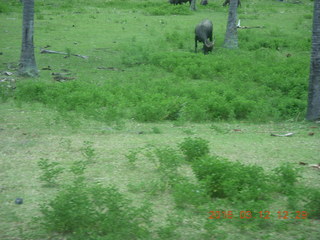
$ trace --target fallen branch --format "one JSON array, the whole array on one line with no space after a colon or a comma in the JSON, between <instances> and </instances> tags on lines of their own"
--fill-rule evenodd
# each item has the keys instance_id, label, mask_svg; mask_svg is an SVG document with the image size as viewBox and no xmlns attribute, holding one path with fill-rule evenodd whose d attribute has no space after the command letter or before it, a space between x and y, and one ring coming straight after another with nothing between
<instances>
[{"instance_id":1,"label":"fallen branch","mask_svg":"<svg viewBox=\"0 0 320 240\"><path fill-rule=\"evenodd\" d=\"M44 53L55 54L70 55L79 57L84 59L88 59L88 56L85 56L77 54L69 54L65 52L53 51L54 50L41 49L40 52L42 54Z\"/></svg>"},{"instance_id":2,"label":"fallen branch","mask_svg":"<svg viewBox=\"0 0 320 240\"><path fill-rule=\"evenodd\" d=\"M320 170L320 163L318 164L310 164L303 162L299 162L300 165L306 165L310 167L315 168L319 170Z\"/></svg>"},{"instance_id":3,"label":"fallen branch","mask_svg":"<svg viewBox=\"0 0 320 240\"><path fill-rule=\"evenodd\" d=\"M100 70L104 70L119 71L124 71L124 70L116 68L117 67L98 67L96 68Z\"/></svg>"},{"instance_id":4,"label":"fallen branch","mask_svg":"<svg viewBox=\"0 0 320 240\"><path fill-rule=\"evenodd\" d=\"M294 135L294 133L280 134L275 134L271 133L271 136L284 137L289 137L293 135Z\"/></svg>"},{"instance_id":5,"label":"fallen branch","mask_svg":"<svg viewBox=\"0 0 320 240\"><path fill-rule=\"evenodd\" d=\"M263 26L252 26L254 27L242 26L240 24L240 18L238 21L237 28L244 29L260 28L266 28Z\"/></svg>"},{"instance_id":6,"label":"fallen branch","mask_svg":"<svg viewBox=\"0 0 320 240\"><path fill-rule=\"evenodd\" d=\"M251 27L245 26L238 26L237 28L243 29L247 29L258 28L266 28L263 26L255 26Z\"/></svg>"}]
</instances>

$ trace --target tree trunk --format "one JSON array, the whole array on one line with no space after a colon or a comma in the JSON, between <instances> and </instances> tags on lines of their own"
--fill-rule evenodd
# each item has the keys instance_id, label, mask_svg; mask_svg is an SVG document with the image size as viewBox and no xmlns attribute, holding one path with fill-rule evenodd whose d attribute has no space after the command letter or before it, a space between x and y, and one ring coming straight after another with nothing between
<instances>
[{"instance_id":1,"label":"tree trunk","mask_svg":"<svg viewBox=\"0 0 320 240\"><path fill-rule=\"evenodd\" d=\"M196 0L191 0L190 7L191 10L195 11L196 9Z\"/></svg>"},{"instance_id":2,"label":"tree trunk","mask_svg":"<svg viewBox=\"0 0 320 240\"><path fill-rule=\"evenodd\" d=\"M306 119L312 121L320 119L320 0L314 0L314 10L313 23L312 44L311 63L310 67L309 86L308 103L307 114Z\"/></svg>"},{"instance_id":3,"label":"tree trunk","mask_svg":"<svg viewBox=\"0 0 320 240\"><path fill-rule=\"evenodd\" d=\"M228 19L227 27L226 32L224 43L223 47L232 49L234 48L238 48L238 44L237 25L236 23L237 19L237 8L238 0L230 0L229 12Z\"/></svg>"},{"instance_id":4,"label":"tree trunk","mask_svg":"<svg viewBox=\"0 0 320 240\"><path fill-rule=\"evenodd\" d=\"M23 14L22 37L22 44L20 62L19 74L24 76L33 77L37 76L38 72L35 59L34 52L33 36L34 32L34 0L24 0L23 3Z\"/></svg>"}]
</instances>

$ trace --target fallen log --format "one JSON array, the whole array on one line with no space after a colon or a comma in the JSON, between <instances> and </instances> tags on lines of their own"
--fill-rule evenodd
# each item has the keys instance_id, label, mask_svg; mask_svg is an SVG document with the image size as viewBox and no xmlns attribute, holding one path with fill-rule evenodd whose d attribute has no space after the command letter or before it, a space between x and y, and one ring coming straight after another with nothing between
<instances>
[{"instance_id":1,"label":"fallen log","mask_svg":"<svg viewBox=\"0 0 320 240\"><path fill-rule=\"evenodd\" d=\"M70 55L79 57L84 59L88 59L90 57L86 56L85 56L77 54L69 54L65 52L53 51L54 50L41 49L40 52L42 54L44 53L55 54Z\"/></svg>"},{"instance_id":2,"label":"fallen log","mask_svg":"<svg viewBox=\"0 0 320 240\"><path fill-rule=\"evenodd\" d=\"M293 135L294 135L294 133L280 134L275 134L271 133L271 136L284 137L289 137Z\"/></svg>"},{"instance_id":3,"label":"fallen log","mask_svg":"<svg viewBox=\"0 0 320 240\"><path fill-rule=\"evenodd\" d=\"M266 28L263 26L251 26L253 27L245 26L241 26L240 22L241 22L240 18L238 21L237 28L244 29L260 28Z\"/></svg>"}]
</instances>

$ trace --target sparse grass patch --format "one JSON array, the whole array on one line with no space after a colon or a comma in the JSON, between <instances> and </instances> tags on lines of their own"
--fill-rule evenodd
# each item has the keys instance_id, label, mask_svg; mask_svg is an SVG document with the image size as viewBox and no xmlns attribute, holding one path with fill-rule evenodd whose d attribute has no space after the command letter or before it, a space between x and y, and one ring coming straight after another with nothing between
<instances>
[{"instance_id":1,"label":"sparse grass patch","mask_svg":"<svg viewBox=\"0 0 320 240\"><path fill-rule=\"evenodd\" d=\"M0 146L1 168L4 174L1 199L6 205L1 208L0 215L7 221L2 227L7 230L0 236L4 239L15 236L26 239L33 239L56 236L76 239L79 233L86 235L89 229L80 224L88 224L99 216L104 219L109 219L102 210L83 219L90 209L102 209L113 201L119 202L117 195L134 202L124 201L124 206L119 211L126 211L126 207L140 211L141 203L147 199L151 204L152 209L157 218L148 225L142 224L151 235L146 235L148 239L158 239L162 236L171 236L175 239L186 239L192 235L196 240L204 236L218 237L232 229L235 236L243 236L243 239L251 239L256 234L272 235L276 232L284 239L289 239L298 232L307 239L317 239L317 212L311 212L307 219L287 220L277 219L277 211L292 211L291 216L295 217L295 211L305 211L316 210L318 197L317 182L318 176L316 170L301 166L301 176L295 184L290 184L291 191L287 191L289 195L279 193L280 186L275 186L273 195L267 192L259 193L265 174L271 172L278 163L285 162L296 163L296 159L311 163L317 156L319 128L311 128L316 134L311 137L307 135L312 125L305 123L258 124L234 123L215 123L212 130L212 123L204 124L191 124L186 122L183 126L176 126L171 122L161 124L162 134L138 134L136 129L150 129L153 124L127 122L120 130L101 131L108 126L99 122L82 119L75 133L64 121L48 126L46 121L58 115L39 105L24 104L22 110L7 102L1 107ZM188 162L183 160L183 153L179 148L179 143L186 141L183 129L192 129L195 138L207 139L207 144L211 151L221 156L223 169L205 167L202 171L211 169L217 174L215 178L210 175L217 184L218 177L227 174L221 184L228 197L212 199L208 194L206 183L197 179ZM61 167L67 170L57 178L57 188L44 188L37 179L42 174L37 170L37 161L44 156L59 162ZM99 154L99 163L88 164L79 151L84 145L84 141L94 142L94 148ZM59 234L44 232L45 229L55 232L56 228L65 231L60 227L65 215L55 214L60 210L72 220L78 212L77 224L63 225L74 228L75 233ZM271 211L271 219L239 219L240 211L254 211L253 216L259 216L259 211ZM208 211L233 211L233 219L208 219L208 225L204 225L210 215ZM30 216L42 216L38 204L48 207L44 212L47 217L46 224L38 226L38 222L32 222ZM285 132L294 130L298 132L290 139L269 137L270 132ZM126 223L128 214L117 222L123 225L117 230L121 236L127 234L121 230L123 226L139 231L134 224ZM96 238L100 237L105 228L98 223L90 233ZM16 197L24 197L24 204L18 207L13 202ZM131 159L135 167L128 166L128 160L124 156L126 150ZM21 142L32 139L36 140L37 144L22 145ZM289 174L292 170L290 165L285 165L284 175ZM116 185L118 190L111 192L110 185ZM17 222L21 227L20 234L16 227ZM260 165L270 170L261 171ZM305 151L298 150L302 143ZM103 194L108 192L110 201ZM222 129L222 135L214 129ZM242 129L237 133L232 129ZM254 201L245 201L248 199L258 199ZM271 181L277 180L273 175ZM208 156L206 162L211 163ZM259 165L253 167L253 162ZM304 184L311 186L306 188Z\"/></svg>"}]
</instances>

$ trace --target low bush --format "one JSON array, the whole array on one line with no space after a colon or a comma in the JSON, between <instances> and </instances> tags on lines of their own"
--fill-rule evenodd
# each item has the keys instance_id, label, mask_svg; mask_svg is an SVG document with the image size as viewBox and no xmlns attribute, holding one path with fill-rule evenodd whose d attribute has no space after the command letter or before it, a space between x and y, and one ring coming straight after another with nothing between
<instances>
[{"instance_id":1,"label":"low bush","mask_svg":"<svg viewBox=\"0 0 320 240\"><path fill-rule=\"evenodd\" d=\"M311 188L306 188L305 195L306 197L307 195L307 199L305 204L304 207L308 213L308 218L319 219L320 221L320 193L319 189Z\"/></svg>"},{"instance_id":2,"label":"low bush","mask_svg":"<svg viewBox=\"0 0 320 240\"><path fill-rule=\"evenodd\" d=\"M264 172L262 168L254 165L245 165L239 162L231 162L224 158L212 156L201 157L198 161L193 162L192 168L197 178L205 184L207 191L211 197L220 198L237 199L235 200L244 202L248 201L252 201L267 200L270 196L271 186L269 176Z\"/></svg>"},{"instance_id":3,"label":"low bush","mask_svg":"<svg viewBox=\"0 0 320 240\"><path fill-rule=\"evenodd\" d=\"M274 174L274 179L278 184L280 194L281 193L290 195L295 193L296 189L296 185L298 182L299 178L301 178L299 171L299 169L288 163L285 163L279 166L274 169L273 168Z\"/></svg>"},{"instance_id":4,"label":"low bush","mask_svg":"<svg viewBox=\"0 0 320 240\"><path fill-rule=\"evenodd\" d=\"M151 210L147 205L140 208L132 207L128 201L120 194L118 190L113 187L104 187L98 184L90 186L82 181L73 184L64 186L57 194L55 198L41 206L41 211L43 215L42 220L42 224L48 231L70 235L70 239L127 239L137 239L146 238L150 234L146 227L150 221Z\"/></svg>"},{"instance_id":5,"label":"low bush","mask_svg":"<svg viewBox=\"0 0 320 240\"><path fill-rule=\"evenodd\" d=\"M179 181L175 182L172 186L172 195L176 205L179 208L188 208L191 206L200 206L205 204L209 202L210 200L204 188L201 184L189 182L191 181L187 179L180 179Z\"/></svg>"},{"instance_id":6,"label":"low bush","mask_svg":"<svg viewBox=\"0 0 320 240\"><path fill-rule=\"evenodd\" d=\"M57 183L58 176L64 171L64 168L60 166L61 165L57 162L50 162L49 159L41 158L38 162L38 167L41 169L42 173L39 177L39 179L45 183L45 186L55 186Z\"/></svg>"},{"instance_id":7,"label":"low bush","mask_svg":"<svg viewBox=\"0 0 320 240\"><path fill-rule=\"evenodd\" d=\"M182 151L187 161L194 161L200 158L209 154L209 150L208 141L198 137L199 138L192 138L188 137L181 143L179 145L180 150Z\"/></svg>"}]
</instances>

